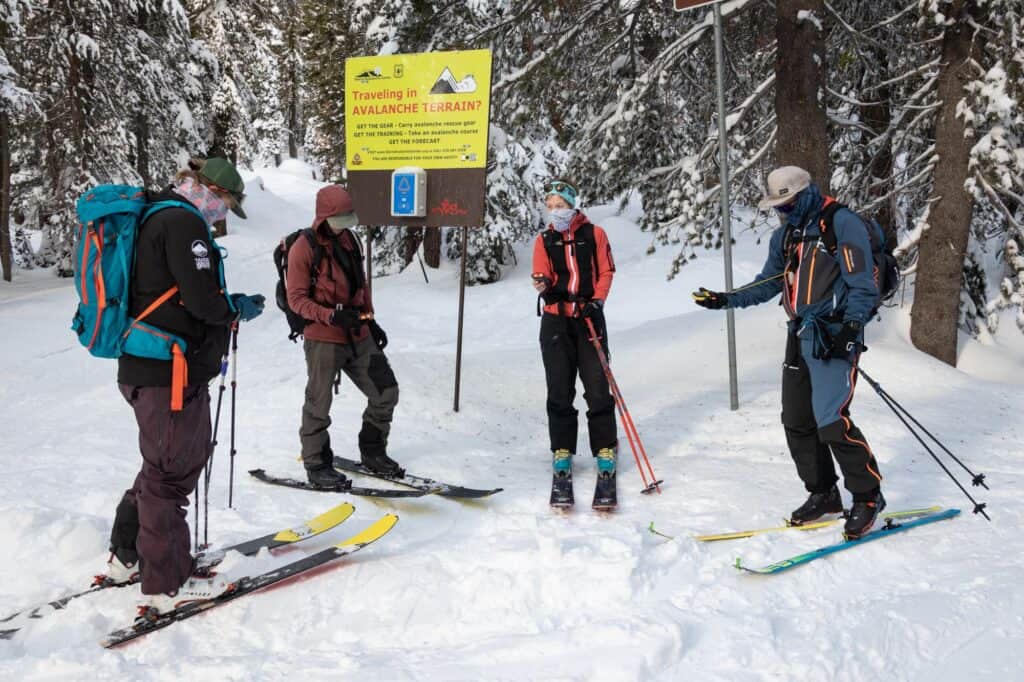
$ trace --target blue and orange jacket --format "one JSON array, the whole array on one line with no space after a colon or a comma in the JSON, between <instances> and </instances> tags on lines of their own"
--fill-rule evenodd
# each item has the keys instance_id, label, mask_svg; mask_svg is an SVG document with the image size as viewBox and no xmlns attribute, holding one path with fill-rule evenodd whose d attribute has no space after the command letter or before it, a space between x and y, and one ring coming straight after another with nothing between
<instances>
[{"instance_id":1,"label":"blue and orange jacket","mask_svg":"<svg viewBox=\"0 0 1024 682\"><path fill-rule=\"evenodd\" d=\"M822 238L823 223L820 212L832 200L821 195L813 183L804 192L784 225L771 235L768 258L761 272L752 283L729 295L729 306L741 308L767 302L782 292L782 303L790 319L797 322L837 322L856 321L866 325L878 300L877 278L867 226L853 211L845 208L836 211L832 224L836 246L835 253L830 253Z\"/></svg>"},{"instance_id":2,"label":"blue and orange jacket","mask_svg":"<svg viewBox=\"0 0 1024 682\"><path fill-rule=\"evenodd\" d=\"M582 303L594 299L607 300L615 271L614 262L606 233L601 227L593 225L582 212L577 211L567 231L562 234L550 226L536 238L534 247L533 262L533 275L547 277L551 284L541 295L544 301L544 312L557 315L577 316Z\"/></svg>"}]
</instances>

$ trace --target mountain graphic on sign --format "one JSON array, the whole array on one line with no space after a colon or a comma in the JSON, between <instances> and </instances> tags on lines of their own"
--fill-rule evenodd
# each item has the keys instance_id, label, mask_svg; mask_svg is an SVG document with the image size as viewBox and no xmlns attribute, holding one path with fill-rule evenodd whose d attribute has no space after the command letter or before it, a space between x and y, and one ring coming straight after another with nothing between
<instances>
[{"instance_id":1,"label":"mountain graphic on sign","mask_svg":"<svg viewBox=\"0 0 1024 682\"><path fill-rule=\"evenodd\" d=\"M431 89L430 94L458 94L471 93L477 91L477 85L475 80L472 75L468 75L460 81L456 81L454 76L448 67L445 68Z\"/></svg>"}]
</instances>

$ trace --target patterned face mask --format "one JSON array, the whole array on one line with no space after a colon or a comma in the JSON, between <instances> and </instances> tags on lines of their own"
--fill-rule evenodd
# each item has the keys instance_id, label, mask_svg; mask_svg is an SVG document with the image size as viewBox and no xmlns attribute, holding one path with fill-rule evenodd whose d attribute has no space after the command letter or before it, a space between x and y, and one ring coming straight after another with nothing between
<instances>
[{"instance_id":1,"label":"patterned face mask","mask_svg":"<svg viewBox=\"0 0 1024 682\"><path fill-rule=\"evenodd\" d=\"M218 222L225 219L229 209L226 203L211 190L207 187L197 182L192 177L186 177L175 187L175 191L196 207L204 217L209 225L213 225Z\"/></svg>"},{"instance_id":2,"label":"patterned face mask","mask_svg":"<svg viewBox=\"0 0 1024 682\"><path fill-rule=\"evenodd\" d=\"M566 232L569 228L577 210L570 208L556 208L547 211L548 222L559 232Z\"/></svg>"}]
</instances>

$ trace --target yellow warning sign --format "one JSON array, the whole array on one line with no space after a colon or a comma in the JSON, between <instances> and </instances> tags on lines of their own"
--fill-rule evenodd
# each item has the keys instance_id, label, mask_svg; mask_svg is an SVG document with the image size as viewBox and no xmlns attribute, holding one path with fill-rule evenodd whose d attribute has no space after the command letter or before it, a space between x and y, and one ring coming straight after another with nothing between
<instances>
[{"instance_id":1,"label":"yellow warning sign","mask_svg":"<svg viewBox=\"0 0 1024 682\"><path fill-rule=\"evenodd\" d=\"M486 164L491 76L491 52L487 50L464 51L348 58L345 71L345 116L347 163L349 170L387 170L405 166L416 166L427 169L483 168Z\"/></svg>"}]
</instances>

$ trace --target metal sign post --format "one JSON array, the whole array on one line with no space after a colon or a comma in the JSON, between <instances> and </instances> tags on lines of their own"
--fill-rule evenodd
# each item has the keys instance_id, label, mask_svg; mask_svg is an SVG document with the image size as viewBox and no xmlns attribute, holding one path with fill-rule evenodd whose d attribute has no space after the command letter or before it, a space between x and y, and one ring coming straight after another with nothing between
<instances>
[{"instance_id":1,"label":"metal sign post","mask_svg":"<svg viewBox=\"0 0 1024 682\"><path fill-rule=\"evenodd\" d=\"M718 121L720 177L720 206L723 237L723 248L726 291L731 291L733 287L731 222L730 215L728 153L724 77L723 23L721 9L718 0L675 0L675 10L680 11L713 3ZM730 398L730 409L735 410L739 408L738 393L737 366L734 311L730 308L726 311Z\"/></svg>"},{"instance_id":2,"label":"metal sign post","mask_svg":"<svg viewBox=\"0 0 1024 682\"><path fill-rule=\"evenodd\" d=\"M348 183L359 220L366 225L410 227L462 227L463 249L460 275L454 399L453 411L459 411L465 294L469 227L483 227L486 214L486 186L492 58L489 49L402 55L381 55L346 58L345 76L346 160ZM372 284L372 229L368 232L366 246L368 289Z\"/></svg>"}]
</instances>

